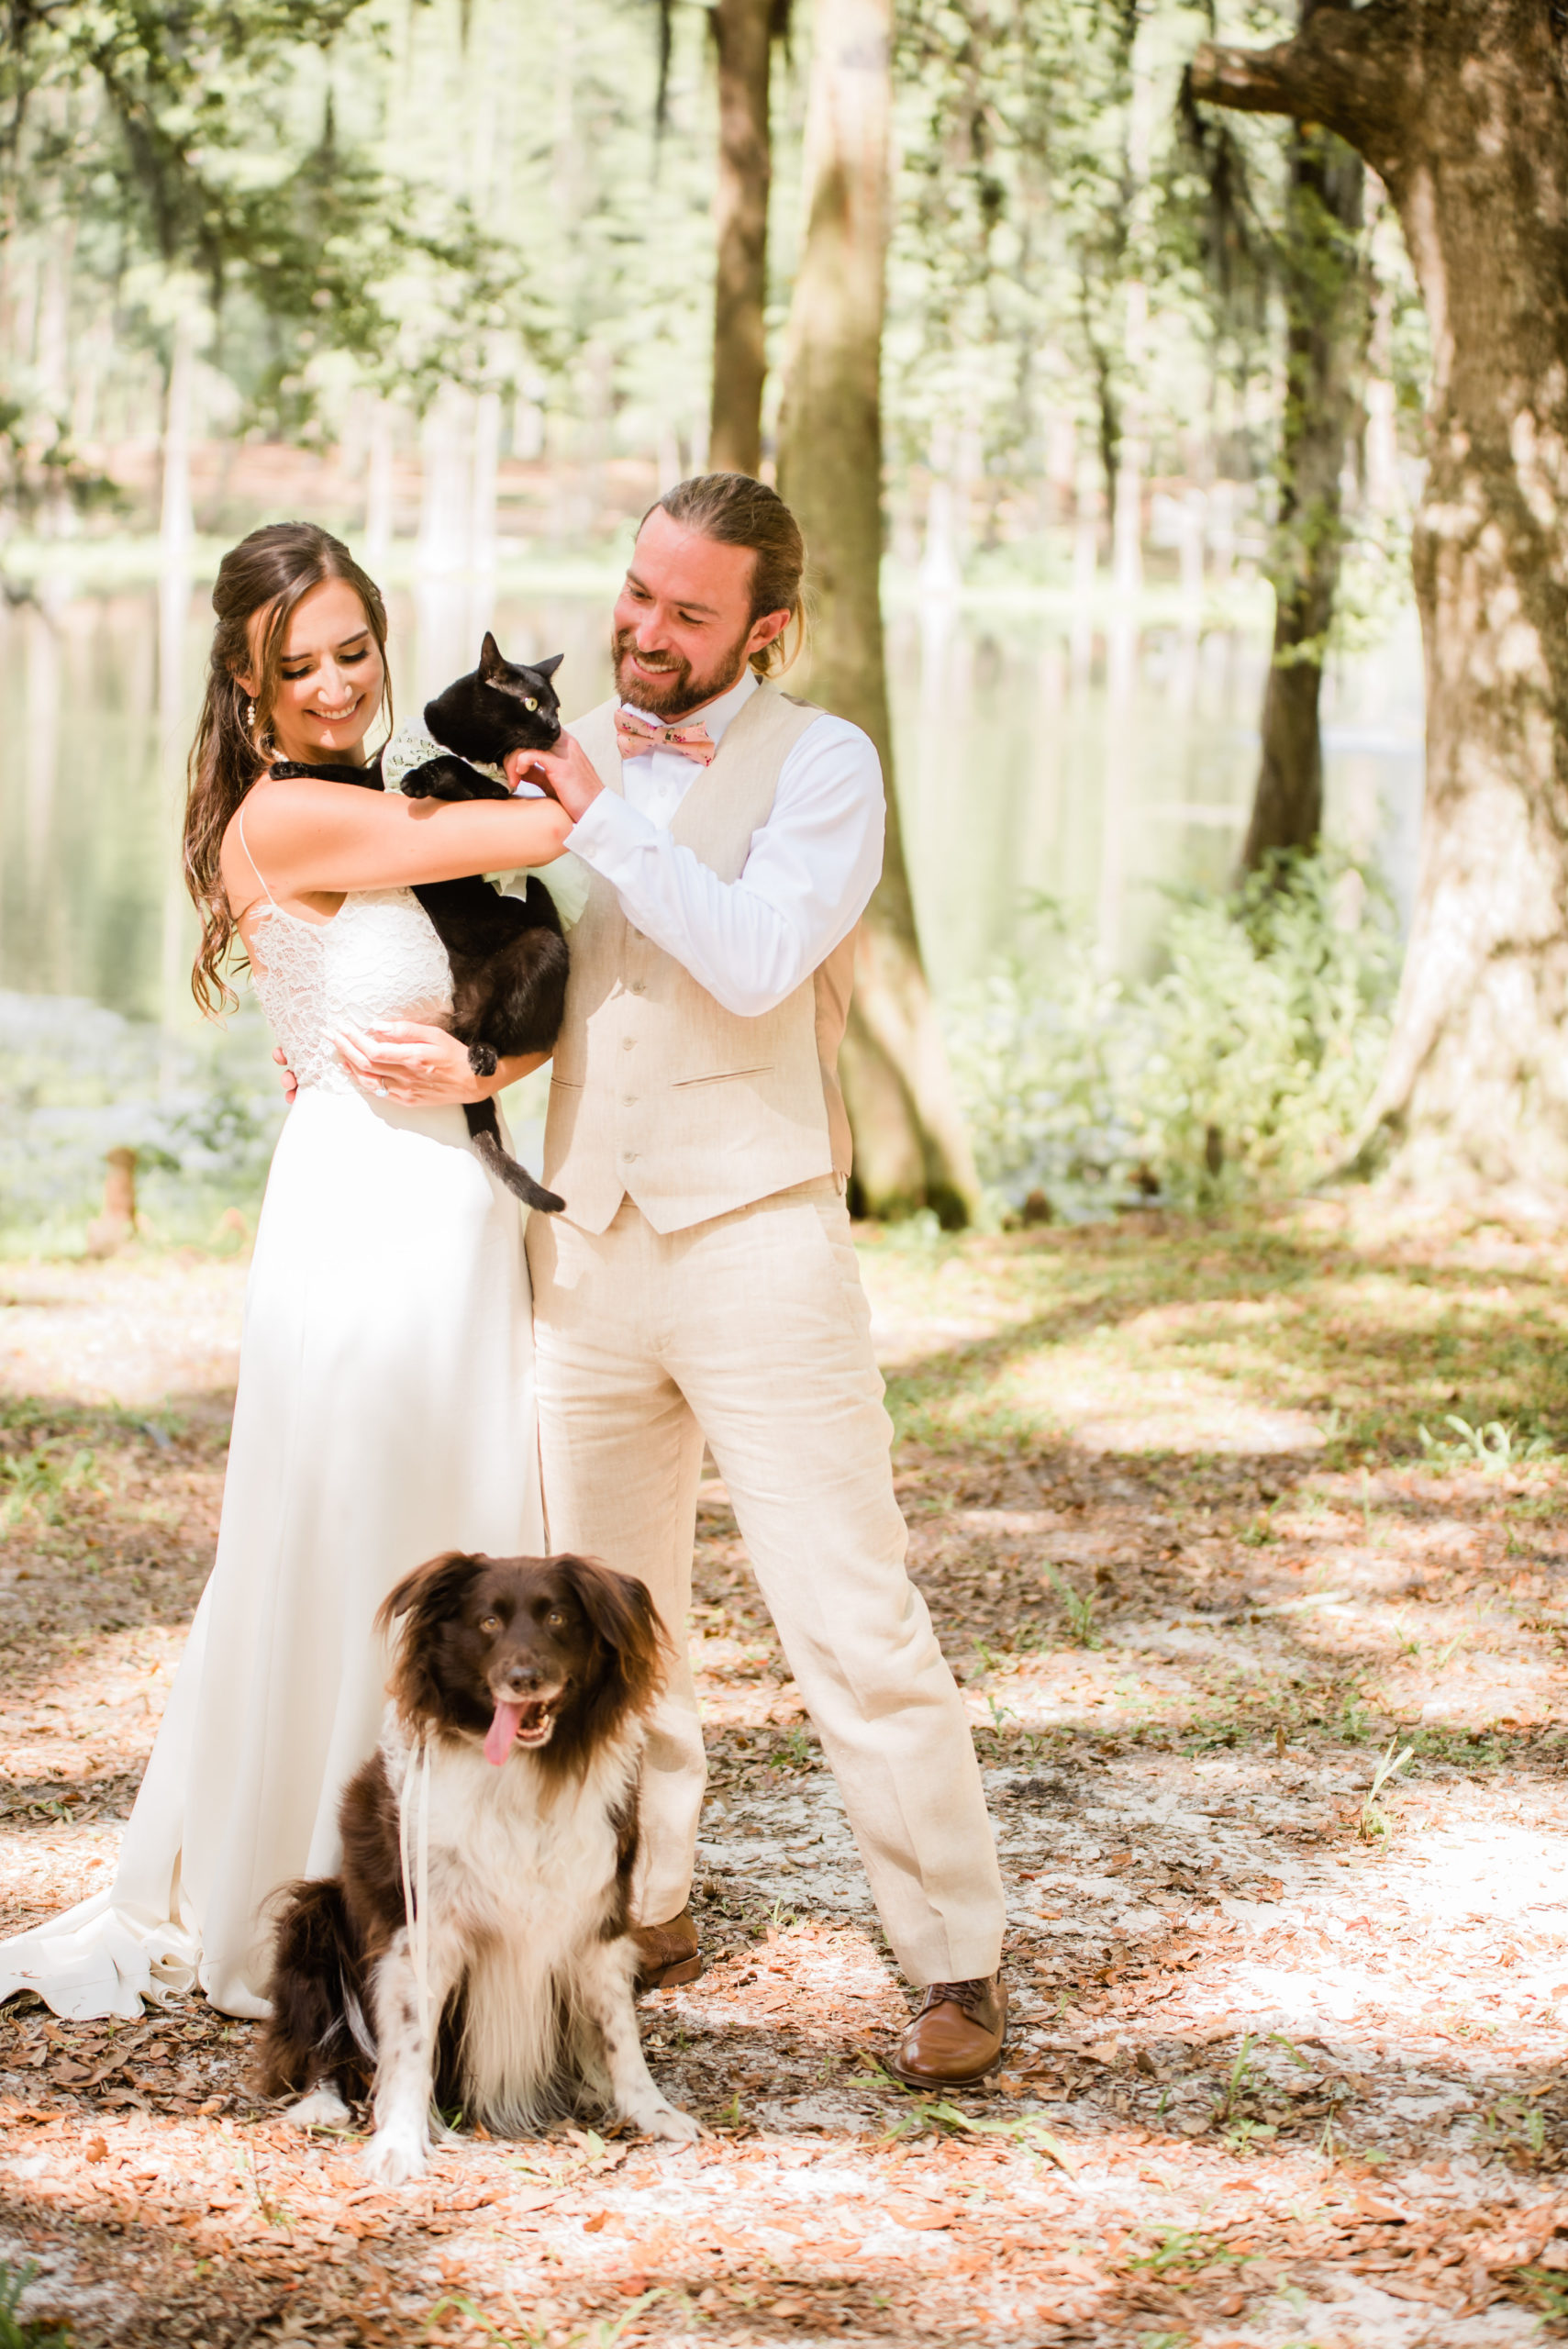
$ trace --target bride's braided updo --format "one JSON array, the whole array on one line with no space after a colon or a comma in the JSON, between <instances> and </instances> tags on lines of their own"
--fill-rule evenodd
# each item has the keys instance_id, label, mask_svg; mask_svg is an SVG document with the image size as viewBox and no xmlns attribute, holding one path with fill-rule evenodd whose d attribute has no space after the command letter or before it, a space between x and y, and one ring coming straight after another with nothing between
<instances>
[{"instance_id":1,"label":"bride's braided updo","mask_svg":"<svg viewBox=\"0 0 1568 2349\"><path fill-rule=\"evenodd\" d=\"M270 525L251 532L222 558L211 599L217 618L203 706L190 757L183 840L183 874L202 923L201 941L193 971L193 992L204 1011L212 1017L237 1002L223 970L237 930L221 876L220 853L228 825L248 792L276 753L269 739L288 620L306 594L328 580L340 580L356 591L385 673L386 614L380 591L340 540L315 524L290 522ZM239 679L254 662L258 684L254 702ZM390 685L384 685L383 709L391 723ZM258 641L251 639L251 623L264 614Z\"/></svg>"}]
</instances>

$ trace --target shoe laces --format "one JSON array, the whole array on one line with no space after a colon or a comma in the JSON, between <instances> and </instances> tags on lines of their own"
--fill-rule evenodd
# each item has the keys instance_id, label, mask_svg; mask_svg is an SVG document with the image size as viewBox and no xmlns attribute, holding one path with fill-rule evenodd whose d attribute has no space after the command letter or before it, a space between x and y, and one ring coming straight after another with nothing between
<instances>
[{"instance_id":1,"label":"shoe laces","mask_svg":"<svg viewBox=\"0 0 1568 2349\"><path fill-rule=\"evenodd\" d=\"M926 1990L921 2012L941 2003L955 2003L973 2020L993 1987L988 1979L981 1978L957 1982L940 1982L929 1985Z\"/></svg>"}]
</instances>

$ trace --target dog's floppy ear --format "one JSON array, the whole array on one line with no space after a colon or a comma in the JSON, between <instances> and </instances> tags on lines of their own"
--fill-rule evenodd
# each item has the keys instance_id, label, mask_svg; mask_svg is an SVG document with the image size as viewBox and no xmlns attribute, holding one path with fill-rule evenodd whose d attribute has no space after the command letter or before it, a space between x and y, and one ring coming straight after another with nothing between
<instances>
[{"instance_id":1,"label":"dog's floppy ear","mask_svg":"<svg viewBox=\"0 0 1568 2349\"><path fill-rule=\"evenodd\" d=\"M641 1581L614 1571L595 1561L570 1554L555 1560L597 1635L617 1663L626 1701L639 1705L652 1693L662 1680L668 1646L649 1591Z\"/></svg>"},{"instance_id":2,"label":"dog's floppy ear","mask_svg":"<svg viewBox=\"0 0 1568 2349\"><path fill-rule=\"evenodd\" d=\"M439 1616L459 1598L465 1583L477 1566L487 1562L476 1554L452 1551L431 1558L405 1576L384 1600L375 1618L375 1629L384 1635L389 1634L396 1619L417 1609L425 1614Z\"/></svg>"},{"instance_id":3,"label":"dog's floppy ear","mask_svg":"<svg viewBox=\"0 0 1568 2349\"><path fill-rule=\"evenodd\" d=\"M484 1555L453 1551L438 1555L414 1570L396 1586L378 1611L375 1629L388 1636L402 1618L402 1633L386 1688L406 1720L439 1719L442 1693L436 1674L434 1637L437 1627L458 1611L466 1585L488 1561Z\"/></svg>"}]
</instances>

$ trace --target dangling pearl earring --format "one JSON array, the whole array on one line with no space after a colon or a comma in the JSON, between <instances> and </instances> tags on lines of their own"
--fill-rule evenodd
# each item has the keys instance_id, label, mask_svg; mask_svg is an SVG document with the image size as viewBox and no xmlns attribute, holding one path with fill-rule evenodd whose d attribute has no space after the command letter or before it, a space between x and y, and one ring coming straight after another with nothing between
<instances>
[{"instance_id":1,"label":"dangling pearl earring","mask_svg":"<svg viewBox=\"0 0 1568 2349\"><path fill-rule=\"evenodd\" d=\"M247 717L246 721L248 729L253 733L255 725L257 712L255 700L250 699L247 706Z\"/></svg>"}]
</instances>

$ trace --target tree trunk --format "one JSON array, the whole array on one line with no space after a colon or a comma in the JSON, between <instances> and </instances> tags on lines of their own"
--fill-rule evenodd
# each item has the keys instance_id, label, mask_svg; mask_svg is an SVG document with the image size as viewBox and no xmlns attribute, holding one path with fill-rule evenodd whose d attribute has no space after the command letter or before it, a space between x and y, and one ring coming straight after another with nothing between
<instances>
[{"instance_id":1,"label":"tree trunk","mask_svg":"<svg viewBox=\"0 0 1568 2349\"><path fill-rule=\"evenodd\" d=\"M717 259L712 395L708 464L713 469L757 475L761 463L761 411L765 372L764 323L768 205L771 176L770 80L773 0L717 0L711 17L717 56L719 114L719 160L716 206Z\"/></svg>"},{"instance_id":2,"label":"tree trunk","mask_svg":"<svg viewBox=\"0 0 1568 2349\"><path fill-rule=\"evenodd\" d=\"M1288 324L1286 395L1279 462L1281 498L1273 569L1275 612L1273 651L1261 718L1262 756L1242 863L1248 871L1260 867L1273 851L1315 849L1321 829L1323 797L1319 705L1324 653L1337 595L1342 551L1341 477L1360 414L1368 316L1356 242L1362 223L1364 172L1360 158L1340 140L1315 128L1294 127L1291 138L1286 220L1283 256Z\"/></svg>"},{"instance_id":3,"label":"tree trunk","mask_svg":"<svg viewBox=\"0 0 1568 2349\"><path fill-rule=\"evenodd\" d=\"M889 195L890 0L817 0L806 158L806 229L789 316L779 486L797 514L807 544L813 607L812 697L862 727L876 745L887 783L887 840L883 876L859 931L854 998L840 1064L855 1136L857 1202L872 1215L895 1216L929 1206L951 1228L968 1220L978 1197L973 1159L924 974L896 809L880 595L883 533L880 367Z\"/></svg>"},{"instance_id":4,"label":"tree trunk","mask_svg":"<svg viewBox=\"0 0 1568 2349\"><path fill-rule=\"evenodd\" d=\"M1191 69L1195 97L1323 124L1348 139L1382 176L1397 207L1429 315L1433 351L1428 476L1413 553L1428 676L1428 773L1421 878L1389 1059L1368 1119L1367 1139L1392 1138L1397 1177L1437 1196L1489 1194L1527 1212L1568 1204L1568 103L1555 14L1537 0L1369 0L1367 6L1319 6L1294 39L1264 52L1205 47Z\"/></svg>"}]
</instances>

